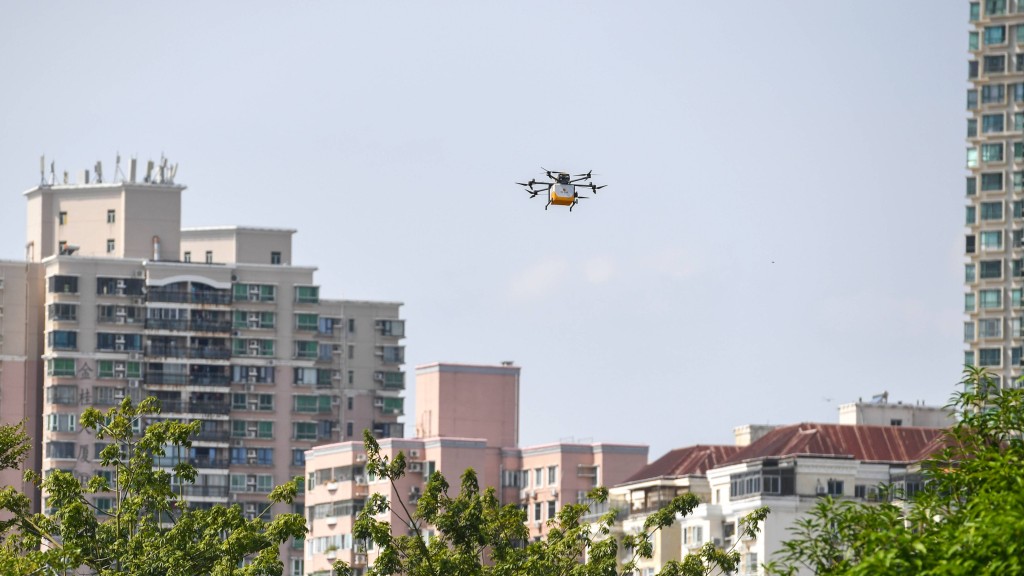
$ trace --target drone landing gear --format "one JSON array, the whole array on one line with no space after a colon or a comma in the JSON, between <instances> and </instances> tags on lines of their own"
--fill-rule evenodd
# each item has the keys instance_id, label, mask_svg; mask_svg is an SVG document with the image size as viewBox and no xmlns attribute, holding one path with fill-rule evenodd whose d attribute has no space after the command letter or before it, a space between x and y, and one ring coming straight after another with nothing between
<instances>
[{"instance_id":1,"label":"drone landing gear","mask_svg":"<svg viewBox=\"0 0 1024 576\"><path fill-rule=\"evenodd\" d=\"M545 210L547 210L551 203L550 198L549 200L545 206Z\"/></svg>"}]
</instances>

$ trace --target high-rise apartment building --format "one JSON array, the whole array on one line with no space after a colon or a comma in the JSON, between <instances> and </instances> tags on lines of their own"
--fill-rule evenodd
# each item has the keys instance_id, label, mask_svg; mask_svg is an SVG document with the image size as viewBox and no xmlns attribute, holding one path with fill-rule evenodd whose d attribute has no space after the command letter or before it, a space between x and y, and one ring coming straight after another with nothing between
<instances>
[{"instance_id":1,"label":"high-rise apartment building","mask_svg":"<svg viewBox=\"0 0 1024 576\"><path fill-rule=\"evenodd\" d=\"M969 2L970 19L967 106L967 136L966 227L965 312L968 316L964 326L965 364L986 367L1005 385L1021 376L1022 352L1024 345L1024 184L1024 13L1024 0L985 0Z\"/></svg>"},{"instance_id":2,"label":"high-rise apartment building","mask_svg":"<svg viewBox=\"0 0 1024 576\"><path fill-rule=\"evenodd\" d=\"M31 465L43 472L63 469L84 479L106 472L96 462L103 443L82 432L77 418L87 405L105 409L126 398L158 397L162 410L158 418L202 422L187 458L199 471L197 482L180 488L195 507L238 502L252 516L262 511L271 488L305 473L304 453L316 445L360 438L365 427L381 438L402 435L404 375L404 322L399 316L400 303L323 299L312 267L292 265L292 230L235 226L182 229L180 223L181 187L162 171L161 175L109 183L43 184L28 190L27 262L0 262L0 383L0 406L5 423L28 418L38 440ZM302 542L286 547L286 574L302 574ZM291 507L279 504L273 513L305 510L301 501ZM98 494L95 503L101 510L112 502Z\"/></svg>"}]
</instances>

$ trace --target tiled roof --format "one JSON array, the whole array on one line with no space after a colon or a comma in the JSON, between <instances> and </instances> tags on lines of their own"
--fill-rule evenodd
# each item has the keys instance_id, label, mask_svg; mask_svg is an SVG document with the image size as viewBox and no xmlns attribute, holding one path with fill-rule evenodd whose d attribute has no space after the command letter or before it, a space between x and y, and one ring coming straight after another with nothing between
<instances>
[{"instance_id":1,"label":"tiled roof","mask_svg":"<svg viewBox=\"0 0 1024 576\"><path fill-rule=\"evenodd\" d=\"M697 445L672 450L657 460L649 464L627 479L624 483L631 483L658 478L669 478L693 475L704 475L707 470L721 464L739 451L740 447L728 445Z\"/></svg>"},{"instance_id":2,"label":"tiled roof","mask_svg":"<svg viewBox=\"0 0 1024 576\"><path fill-rule=\"evenodd\" d=\"M733 455L724 465L752 459L807 455L843 457L870 462L910 463L922 460L941 447L944 430L936 428L803 423L776 428Z\"/></svg>"}]
</instances>

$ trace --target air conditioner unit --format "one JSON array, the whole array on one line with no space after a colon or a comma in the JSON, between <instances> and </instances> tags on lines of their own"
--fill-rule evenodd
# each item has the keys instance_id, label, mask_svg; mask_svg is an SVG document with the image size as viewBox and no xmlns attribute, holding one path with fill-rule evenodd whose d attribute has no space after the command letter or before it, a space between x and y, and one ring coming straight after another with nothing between
<instances>
[{"instance_id":1,"label":"air conditioner unit","mask_svg":"<svg viewBox=\"0 0 1024 576\"><path fill-rule=\"evenodd\" d=\"M115 323L118 324L124 324L125 322L125 318L123 317L118 317L115 319Z\"/></svg>"},{"instance_id":2,"label":"air conditioner unit","mask_svg":"<svg viewBox=\"0 0 1024 576\"><path fill-rule=\"evenodd\" d=\"M127 309L124 307L120 307L120 306L115 308L115 315L118 316L126 316L127 314Z\"/></svg>"},{"instance_id":3,"label":"air conditioner unit","mask_svg":"<svg viewBox=\"0 0 1024 576\"><path fill-rule=\"evenodd\" d=\"M113 398L117 400L121 400L124 399L125 395L125 390L121 389L116 389L113 394Z\"/></svg>"},{"instance_id":4,"label":"air conditioner unit","mask_svg":"<svg viewBox=\"0 0 1024 576\"><path fill-rule=\"evenodd\" d=\"M122 289L126 288L126 283L124 279L120 279L116 280L116 286L118 289Z\"/></svg>"},{"instance_id":5,"label":"air conditioner unit","mask_svg":"<svg viewBox=\"0 0 1024 576\"><path fill-rule=\"evenodd\" d=\"M819 495L826 495L827 493L827 487L823 486L817 486L816 489L816 494Z\"/></svg>"},{"instance_id":6,"label":"air conditioner unit","mask_svg":"<svg viewBox=\"0 0 1024 576\"><path fill-rule=\"evenodd\" d=\"M134 277L139 278L144 278L145 276L145 271L143 270L136 270L134 273Z\"/></svg>"},{"instance_id":7,"label":"air conditioner unit","mask_svg":"<svg viewBox=\"0 0 1024 576\"><path fill-rule=\"evenodd\" d=\"M552 488L551 487L550 492L551 497L557 497L558 495L558 489L556 488Z\"/></svg>"},{"instance_id":8,"label":"air conditioner unit","mask_svg":"<svg viewBox=\"0 0 1024 576\"><path fill-rule=\"evenodd\" d=\"M248 429L247 432L247 438L256 438L257 436L257 430L255 429Z\"/></svg>"},{"instance_id":9,"label":"air conditioner unit","mask_svg":"<svg viewBox=\"0 0 1024 576\"><path fill-rule=\"evenodd\" d=\"M255 390L255 386L252 384L247 384L245 388L246 391L251 392Z\"/></svg>"},{"instance_id":10,"label":"air conditioner unit","mask_svg":"<svg viewBox=\"0 0 1024 576\"><path fill-rule=\"evenodd\" d=\"M543 522L539 520L536 520L534 524L536 529L541 529L543 525Z\"/></svg>"},{"instance_id":11,"label":"air conditioner unit","mask_svg":"<svg viewBox=\"0 0 1024 576\"><path fill-rule=\"evenodd\" d=\"M240 447L244 446L244 444L243 440L237 439L232 441L232 446L236 447Z\"/></svg>"},{"instance_id":12,"label":"air conditioner unit","mask_svg":"<svg viewBox=\"0 0 1024 576\"><path fill-rule=\"evenodd\" d=\"M115 351L124 351L125 349L125 344L122 340L121 342L115 342L115 346L114 347Z\"/></svg>"},{"instance_id":13,"label":"air conditioner unit","mask_svg":"<svg viewBox=\"0 0 1024 576\"><path fill-rule=\"evenodd\" d=\"M375 398L374 401L373 405L376 407L383 407L384 405L384 399L382 398Z\"/></svg>"},{"instance_id":14,"label":"air conditioner unit","mask_svg":"<svg viewBox=\"0 0 1024 576\"><path fill-rule=\"evenodd\" d=\"M115 336L115 343L125 344L125 337L123 334L119 334Z\"/></svg>"},{"instance_id":15,"label":"air conditioner unit","mask_svg":"<svg viewBox=\"0 0 1024 576\"><path fill-rule=\"evenodd\" d=\"M129 388L139 388L140 384L140 380L129 380L128 385Z\"/></svg>"},{"instance_id":16,"label":"air conditioner unit","mask_svg":"<svg viewBox=\"0 0 1024 576\"><path fill-rule=\"evenodd\" d=\"M366 455L362 453L360 453L356 455L356 461L359 462L365 462L366 460Z\"/></svg>"},{"instance_id":17,"label":"air conditioner unit","mask_svg":"<svg viewBox=\"0 0 1024 576\"><path fill-rule=\"evenodd\" d=\"M417 449L410 449L409 452L409 457L414 459L420 457L420 451Z\"/></svg>"},{"instance_id":18,"label":"air conditioner unit","mask_svg":"<svg viewBox=\"0 0 1024 576\"><path fill-rule=\"evenodd\" d=\"M385 376L383 372L378 371L374 373L374 381L381 382L385 381Z\"/></svg>"},{"instance_id":19,"label":"air conditioner unit","mask_svg":"<svg viewBox=\"0 0 1024 576\"><path fill-rule=\"evenodd\" d=\"M360 475L356 475L353 480L355 484L365 484L365 477Z\"/></svg>"},{"instance_id":20,"label":"air conditioner unit","mask_svg":"<svg viewBox=\"0 0 1024 576\"><path fill-rule=\"evenodd\" d=\"M332 404L333 406L337 406L341 404L341 397L339 396L334 396L336 397L332 397Z\"/></svg>"},{"instance_id":21,"label":"air conditioner unit","mask_svg":"<svg viewBox=\"0 0 1024 576\"><path fill-rule=\"evenodd\" d=\"M129 354L129 359L132 360L139 360L142 358L142 354L139 352L133 352Z\"/></svg>"},{"instance_id":22,"label":"air conditioner unit","mask_svg":"<svg viewBox=\"0 0 1024 576\"><path fill-rule=\"evenodd\" d=\"M408 471L414 473L421 473L423 470L423 466L421 462L411 462L408 466Z\"/></svg>"}]
</instances>

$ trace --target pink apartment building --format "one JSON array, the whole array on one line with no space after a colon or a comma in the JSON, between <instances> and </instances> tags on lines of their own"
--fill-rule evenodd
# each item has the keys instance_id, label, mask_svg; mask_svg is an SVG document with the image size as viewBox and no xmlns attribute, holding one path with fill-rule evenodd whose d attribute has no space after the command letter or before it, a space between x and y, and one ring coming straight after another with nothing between
<instances>
[{"instance_id":1,"label":"pink apartment building","mask_svg":"<svg viewBox=\"0 0 1024 576\"><path fill-rule=\"evenodd\" d=\"M434 363L416 368L415 438L381 440L382 455L393 456L402 451L408 460L407 475L394 486L365 475L365 455L361 442L346 442L316 447L306 452L307 487L305 501L310 530L305 544L305 565L307 575L327 574L334 559L347 560L359 576L373 560L374 553L353 540L353 524L369 493L380 493L414 504L431 473L440 470L454 487L467 467L476 471L481 487L496 487L503 503L516 503L525 509L532 537L541 537L547 532L546 521L554 516L563 504L578 502L593 486L621 483L647 464L648 447L642 445L558 443L525 448L518 448L520 368L507 363L498 366ZM390 519L395 535L407 530L404 519L395 515Z\"/></svg>"}]
</instances>

